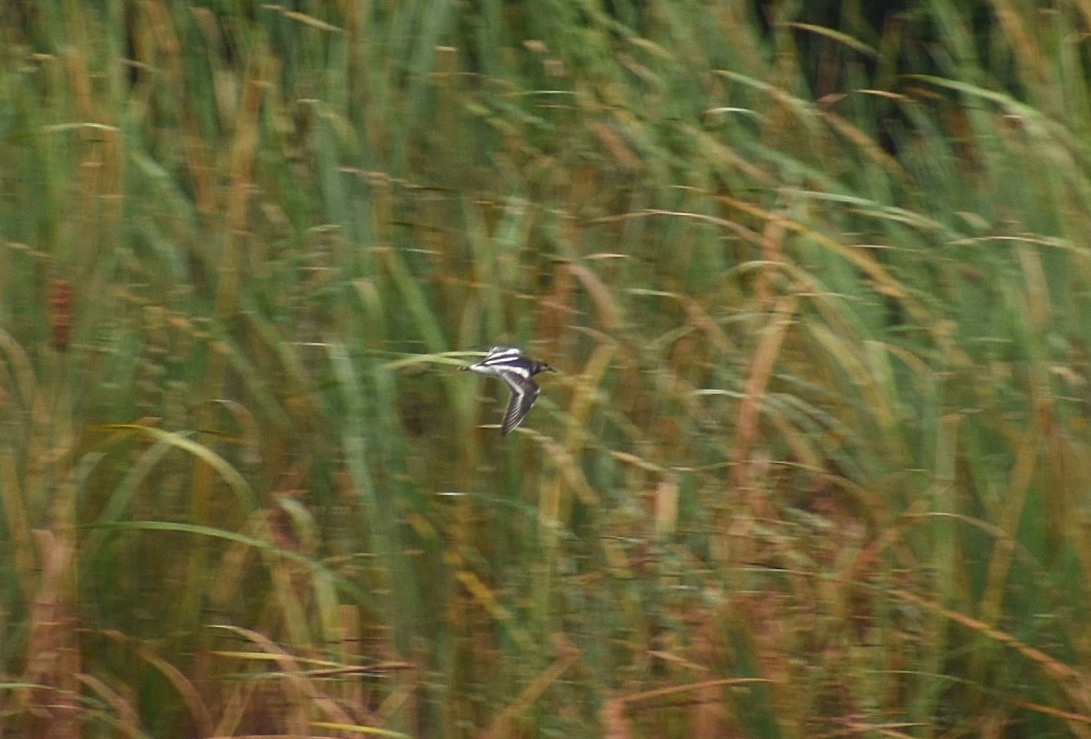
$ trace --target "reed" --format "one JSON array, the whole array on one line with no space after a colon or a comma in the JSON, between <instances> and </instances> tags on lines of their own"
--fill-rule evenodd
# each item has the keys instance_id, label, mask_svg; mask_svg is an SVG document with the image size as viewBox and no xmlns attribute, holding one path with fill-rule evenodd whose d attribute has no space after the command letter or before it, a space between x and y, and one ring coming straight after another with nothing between
<instances>
[{"instance_id":1,"label":"reed","mask_svg":"<svg viewBox=\"0 0 1091 739\"><path fill-rule=\"evenodd\" d=\"M567 2L190 3L6 2L0 47L0 682L0 732L23 736L603 736L1090 735L1087 526L1090 200L1086 18L1077 4L938 3L875 18L838 3ZM480 349L513 342L556 367L527 421L506 440L490 427L506 394L454 370Z\"/></svg>"}]
</instances>

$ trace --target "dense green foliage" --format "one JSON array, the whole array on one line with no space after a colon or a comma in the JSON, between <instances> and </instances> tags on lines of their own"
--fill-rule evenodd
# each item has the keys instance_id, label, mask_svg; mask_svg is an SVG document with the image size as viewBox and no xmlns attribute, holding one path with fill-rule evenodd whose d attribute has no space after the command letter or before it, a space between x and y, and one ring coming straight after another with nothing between
<instances>
[{"instance_id":1,"label":"dense green foliage","mask_svg":"<svg viewBox=\"0 0 1091 739\"><path fill-rule=\"evenodd\" d=\"M1087 4L943 1L865 16L857 3L540 0L393 0L310 2L0 0L0 670L0 734L15 736L628 736L1091 736L1091 447L1091 134ZM496 429L506 396L499 384L454 371L490 344L515 343L558 368L524 425L506 439Z\"/></svg>"}]
</instances>

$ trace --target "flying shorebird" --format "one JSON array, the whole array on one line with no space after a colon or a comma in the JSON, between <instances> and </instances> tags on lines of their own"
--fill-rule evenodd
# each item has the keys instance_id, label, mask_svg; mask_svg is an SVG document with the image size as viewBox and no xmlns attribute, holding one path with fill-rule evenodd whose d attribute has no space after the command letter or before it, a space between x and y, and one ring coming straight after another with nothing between
<instances>
[{"instance_id":1,"label":"flying shorebird","mask_svg":"<svg viewBox=\"0 0 1091 739\"><path fill-rule=\"evenodd\" d=\"M539 385L531 378L542 372L556 371L547 364L529 358L519 349L514 347L496 346L490 349L485 358L473 364L461 367L460 370L497 377L503 380L511 392L511 396L501 426L502 435L506 436L520 424L533 405L540 391Z\"/></svg>"}]
</instances>

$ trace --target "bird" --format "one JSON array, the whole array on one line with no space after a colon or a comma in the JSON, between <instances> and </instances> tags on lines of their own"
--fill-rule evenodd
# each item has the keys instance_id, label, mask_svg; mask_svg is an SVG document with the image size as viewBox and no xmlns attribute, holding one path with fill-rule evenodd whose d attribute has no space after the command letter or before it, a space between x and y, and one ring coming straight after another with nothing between
<instances>
[{"instance_id":1,"label":"bird","mask_svg":"<svg viewBox=\"0 0 1091 739\"><path fill-rule=\"evenodd\" d=\"M543 362L528 358L519 348L507 346L493 346L482 360L460 368L460 370L501 378L512 393L501 424L501 432L504 437L510 434L523 420L533 405L540 392L539 386L532 378L541 372L557 372L554 368Z\"/></svg>"}]
</instances>

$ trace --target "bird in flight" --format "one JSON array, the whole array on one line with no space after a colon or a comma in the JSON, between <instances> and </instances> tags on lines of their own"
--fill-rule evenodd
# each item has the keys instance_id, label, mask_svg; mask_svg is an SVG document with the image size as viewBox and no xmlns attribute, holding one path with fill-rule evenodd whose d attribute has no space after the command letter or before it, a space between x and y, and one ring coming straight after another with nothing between
<instances>
[{"instance_id":1,"label":"bird in flight","mask_svg":"<svg viewBox=\"0 0 1091 739\"><path fill-rule=\"evenodd\" d=\"M501 426L502 435L506 436L520 424L533 405L540 391L539 385L531 378L542 372L556 371L546 363L528 358L520 349L514 347L496 346L491 348L483 359L470 365L461 367L460 370L501 378L509 388L511 395Z\"/></svg>"}]
</instances>

